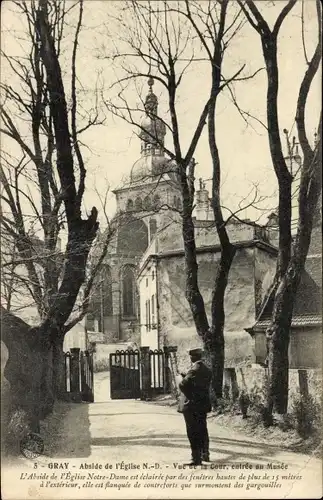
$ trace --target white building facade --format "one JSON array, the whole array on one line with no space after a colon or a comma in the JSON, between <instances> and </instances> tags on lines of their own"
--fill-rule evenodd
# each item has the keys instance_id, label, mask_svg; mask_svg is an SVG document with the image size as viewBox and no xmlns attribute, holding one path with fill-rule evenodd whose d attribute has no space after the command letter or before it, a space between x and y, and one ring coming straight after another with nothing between
<instances>
[{"instance_id":1,"label":"white building facade","mask_svg":"<svg viewBox=\"0 0 323 500\"><path fill-rule=\"evenodd\" d=\"M140 301L140 316L141 320L140 331L140 341L142 347L148 347L152 350L160 348L158 336L158 299L157 276L157 266L156 259L151 255L144 263L143 267L140 271L138 277L138 285Z\"/></svg>"}]
</instances>

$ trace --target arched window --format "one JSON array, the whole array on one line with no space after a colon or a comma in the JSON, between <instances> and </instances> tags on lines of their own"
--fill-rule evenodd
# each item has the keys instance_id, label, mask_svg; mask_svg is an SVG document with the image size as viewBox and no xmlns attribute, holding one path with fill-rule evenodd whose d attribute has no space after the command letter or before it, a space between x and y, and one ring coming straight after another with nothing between
<instances>
[{"instance_id":1,"label":"arched window","mask_svg":"<svg viewBox=\"0 0 323 500\"><path fill-rule=\"evenodd\" d=\"M132 199L128 199L127 202L127 211L132 211L134 207L134 204Z\"/></svg>"},{"instance_id":2,"label":"arched window","mask_svg":"<svg viewBox=\"0 0 323 500\"><path fill-rule=\"evenodd\" d=\"M155 195L153 201L153 206L155 210L159 210L161 205L160 195L159 197L159 195Z\"/></svg>"},{"instance_id":3,"label":"arched window","mask_svg":"<svg viewBox=\"0 0 323 500\"><path fill-rule=\"evenodd\" d=\"M147 196L144 198L143 207L146 211L147 210L151 209L151 201L149 196Z\"/></svg>"},{"instance_id":4,"label":"arched window","mask_svg":"<svg viewBox=\"0 0 323 500\"><path fill-rule=\"evenodd\" d=\"M173 207L176 208L177 206L177 198L174 194L173 201Z\"/></svg>"},{"instance_id":5,"label":"arched window","mask_svg":"<svg viewBox=\"0 0 323 500\"><path fill-rule=\"evenodd\" d=\"M102 292L102 303L103 315L104 317L111 316L113 315L113 311L112 290L112 282L111 271L110 266L106 266L103 271Z\"/></svg>"},{"instance_id":6,"label":"arched window","mask_svg":"<svg viewBox=\"0 0 323 500\"><path fill-rule=\"evenodd\" d=\"M136 316L136 285L134 271L133 267L129 265L125 265L122 271L122 302L123 316Z\"/></svg>"},{"instance_id":7,"label":"arched window","mask_svg":"<svg viewBox=\"0 0 323 500\"><path fill-rule=\"evenodd\" d=\"M118 229L117 246L117 250L119 254L121 253L128 256L131 255L139 255L144 253L147 248L148 244L148 228L146 224L142 220L138 219L133 219L124 224Z\"/></svg>"},{"instance_id":8,"label":"arched window","mask_svg":"<svg viewBox=\"0 0 323 500\"><path fill-rule=\"evenodd\" d=\"M156 234L157 230L157 224L155 219L150 219L149 223L149 227L150 241L150 243Z\"/></svg>"},{"instance_id":9,"label":"arched window","mask_svg":"<svg viewBox=\"0 0 323 500\"><path fill-rule=\"evenodd\" d=\"M177 209L180 210L182 209L182 204L181 199L179 196L177 199Z\"/></svg>"},{"instance_id":10,"label":"arched window","mask_svg":"<svg viewBox=\"0 0 323 500\"><path fill-rule=\"evenodd\" d=\"M135 210L137 211L141 211L142 209L142 199L139 197L137 197L135 201Z\"/></svg>"}]
</instances>

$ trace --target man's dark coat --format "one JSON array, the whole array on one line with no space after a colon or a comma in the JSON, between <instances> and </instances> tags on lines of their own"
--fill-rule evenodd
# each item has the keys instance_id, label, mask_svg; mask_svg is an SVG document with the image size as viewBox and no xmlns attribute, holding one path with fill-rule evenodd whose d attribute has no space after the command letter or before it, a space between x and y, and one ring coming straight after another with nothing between
<instances>
[{"instance_id":1,"label":"man's dark coat","mask_svg":"<svg viewBox=\"0 0 323 500\"><path fill-rule=\"evenodd\" d=\"M182 413L190 412L193 413L207 413L211 411L211 407L209 391L211 379L211 370L200 360L193 364L192 368L188 372L180 383L179 388L182 394L180 395L178 407L178 411Z\"/></svg>"}]
</instances>

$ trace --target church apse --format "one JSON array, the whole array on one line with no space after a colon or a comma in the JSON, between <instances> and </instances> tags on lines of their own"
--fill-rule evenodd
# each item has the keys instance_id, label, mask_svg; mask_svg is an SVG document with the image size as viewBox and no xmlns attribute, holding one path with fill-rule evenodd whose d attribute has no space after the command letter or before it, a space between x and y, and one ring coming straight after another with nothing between
<instances>
[{"instance_id":1,"label":"church apse","mask_svg":"<svg viewBox=\"0 0 323 500\"><path fill-rule=\"evenodd\" d=\"M140 157L134 162L124 183L113 191L116 197L116 218L119 222L113 241L109 246L106 262L111 268L111 293L112 297L111 306L103 303L102 293L94 302L95 316L100 318L96 323L96 332L103 332L102 338L104 343L127 341L136 337L140 327L139 300L136 279L139 264L143 256L161 229L173 225L174 217L181 207L176 162L166 156L164 149L164 143L166 132L166 127L162 119L158 118L158 100L153 91L154 80L148 79L148 93L145 100L145 110L141 125L141 129L138 135L140 140Z\"/></svg>"}]
</instances>

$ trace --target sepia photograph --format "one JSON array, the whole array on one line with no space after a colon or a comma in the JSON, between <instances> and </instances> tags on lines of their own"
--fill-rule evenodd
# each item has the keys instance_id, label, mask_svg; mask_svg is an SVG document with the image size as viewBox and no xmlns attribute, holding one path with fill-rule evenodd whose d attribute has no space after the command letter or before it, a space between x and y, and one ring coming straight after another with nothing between
<instances>
[{"instance_id":1,"label":"sepia photograph","mask_svg":"<svg viewBox=\"0 0 323 500\"><path fill-rule=\"evenodd\" d=\"M320 0L3 0L1 7L0 145L1 337L1 495L4 500L241 499L322 498L322 192L322 6Z\"/></svg>"}]
</instances>

